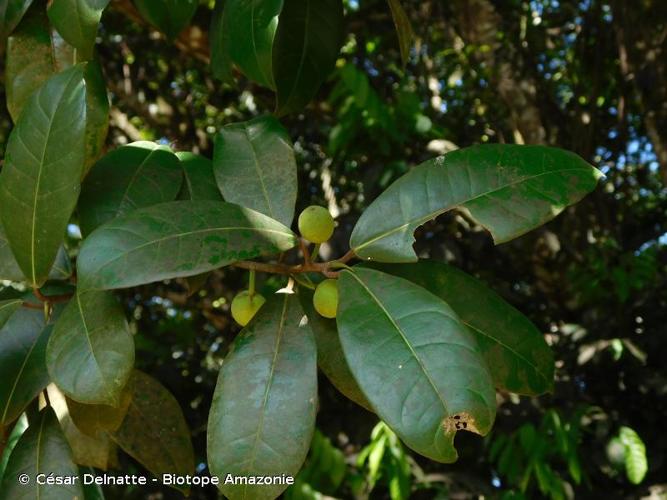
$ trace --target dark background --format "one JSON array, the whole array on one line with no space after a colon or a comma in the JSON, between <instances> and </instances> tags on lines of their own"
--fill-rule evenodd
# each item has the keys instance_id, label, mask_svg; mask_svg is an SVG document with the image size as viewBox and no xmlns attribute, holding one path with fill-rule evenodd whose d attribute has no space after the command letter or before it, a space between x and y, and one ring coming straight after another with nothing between
<instances>
[{"instance_id":1,"label":"dark background","mask_svg":"<svg viewBox=\"0 0 667 500\"><path fill-rule=\"evenodd\" d=\"M533 399L499 394L500 410L491 438L463 434L456 439L461 459L454 465L435 464L417 456L383 457L375 485L367 463L358 465L358 454L368 443L377 418L344 398L321 377L318 428L343 454L347 463L343 484L324 492L339 498L390 498L389 481L397 476L396 463L404 465L404 485L414 498L523 498L596 498L664 498L667 493L667 436L663 433L667 409L667 3L663 0L465 0L403 1L418 39L408 65L403 70L391 14L384 0L347 0L346 41L336 70L307 111L283 119L295 144L300 174L299 210L312 203L324 204L338 215L339 226L333 241L322 252L334 256L345 253L351 227L365 206L412 165L456 147L495 142L556 145L576 152L607 175L597 191L544 227L495 248L489 235L459 214L449 213L418 230L418 255L446 260L484 280L535 322L555 351L557 361L555 394ZM112 110L108 147L138 140L154 140L211 157L213 136L220 126L273 110L273 94L238 76L235 87L215 81L208 66L207 32L212 11L208 1L201 4L192 26L171 44L142 22L128 2L113 0L103 17L98 50L109 88ZM214 273L200 291L189 297L185 282L175 281L122 292L136 338L138 367L157 377L178 398L191 430L197 458L205 474L205 432L208 410L220 362L239 328L230 319L229 303L248 278L240 270L227 269ZM633 428L646 444L649 472L641 484L634 486L614 461L613 439L622 425ZM179 493L157 490L107 490L107 498L178 498ZM4 107L0 111L0 156L12 123ZM125 472L140 468L126 456L119 457ZM193 491L196 498L216 498L215 490ZM561 435L567 436L568 446L557 445Z\"/></svg>"}]
</instances>

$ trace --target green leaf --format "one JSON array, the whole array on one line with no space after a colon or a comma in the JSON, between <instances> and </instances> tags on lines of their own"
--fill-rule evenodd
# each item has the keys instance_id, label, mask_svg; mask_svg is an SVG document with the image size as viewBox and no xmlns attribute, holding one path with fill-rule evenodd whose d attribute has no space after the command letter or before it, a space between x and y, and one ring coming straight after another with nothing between
<instances>
[{"instance_id":1,"label":"green leaf","mask_svg":"<svg viewBox=\"0 0 667 500\"><path fill-rule=\"evenodd\" d=\"M280 116L301 110L313 99L319 88L334 68L343 41L343 6L341 0L285 0L280 18L273 51L273 71L277 95L276 114Z\"/></svg>"},{"instance_id":2,"label":"green leaf","mask_svg":"<svg viewBox=\"0 0 667 500\"><path fill-rule=\"evenodd\" d=\"M372 407L358 385L346 361L340 342L335 320L324 318L315 311L312 301L313 293L305 289L301 289L299 293L302 305L315 336L317 346L318 366L333 385L344 395L351 400L373 413Z\"/></svg>"},{"instance_id":3,"label":"green leaf","mask_svg":"<svg viewBox=\"0 0 667 500\"><path fill-rule=\"evenodd\" d=\"M66 41L80 52L79 60L87 60L92 56L97 30L103 12L110 0L50 0L47 10L50 21Z\"/></svg>"},{"instance_id":4,"label":"green leaf","mask_svg":"<svg viewBox=\"0 0 667 500\"><path fill-rule=\"evenodd\" d=\"M74 65L77 61L76 51L60 37L59 33L50 27L46 13L41 5L35 5L30 10L14 35L10 38L8 47L6 73L7 106L15 123L29 96L41 86L48 78ZM86 85L86 169L92 165L99 155L104 145L108 131L109 109L105 83L100 64L96 61L92 61L87 64L84 74Z\"/></svg>"},{"instance_id":5,"label":"green leaf","mask_svg":"<svg viewBox=\"0 0 667 500\"><path fill-rule=\"evenodd\" d=\"M194 455L188 427L180 407L174 396L155 379L135 369L130 383L133 391L128 411L119 429L111 434L112 439L126 452L157 477L167 473L183 476L194 474Z\"/></svg>"},{"instance_id":6,"label":"green leaf","mask_svg":"<svg viewBox=\"0 0 667 500\"><path fill-rule=\"evenodd\" d=\"M26 279L18 265L10 247L1 223L0 224L0 280L5 280L17 282L22 282ZM63 280L69 278L72 273L71 263L67 252L63 246L61 246L56 257L54 264L49 274L49 279L56 280Z\"/></svg>"},{"instance_id":7,"label":"green leaf","mask_svg":"<svg viewBox=\"0 0 667 500\"><path fill-rule=\"evenodd\" d=\"M118 430L124 419L127 413L132 396L132 389L127 383L121 394L119 406L115 407L106 405L88 404L83 404L68 398L67 403L69 414L77 428L89 436L95 436L102 432L112 432Z\"/></svg>"},{"instance_id":8,"label":"green leaf","mask_svg":"<svg viewBox=\"0 0 667 500\"><path fill-rule=\"evenodd\" d=\"M297 192L297 168L293 148L287 132L277 119L271 116L262 116L243 123L237 123L224 127L216 137L213 167L218 185L226 201L247 207L269 216L287 226L291 225L294 214Z\"/></svg>"},{"instance_id":9,"label":"green leaf","mask_svg":"<svg viewBox=\"0 0 667 500\"><path fill-rule=\"evenodd\" d=\"M151 142L140 141L117 148L106 155L95 164L83 183L79 206L80 227L85 237L99 226L119 216L132 212L137 209L175 200L182 184L182 171L178 159L168 146L161 146Z\"/></svg>"},{"instance_id":10,"label":"green leaf","mask_svg":"<svg viewBox=\"0 0 667 500\"><path fill-rule=\"evenodd\" d=\"M339 279L340 301L337 319L341 343L352 373L377 413L407 445L419 453L439 462L453 462L458 457L452 443L457 430L468 430L484 436L489 430L495 417L495 393L490 375L478 347L452 309L434 295L409 281L371 269L357 268L354 272L344 271Z\"/></svg>"},{"instance_id":11,"label":"green leaf","mask_svg":"<svg viewBox=\"0 0 667 500\"><path fill-rule=\"evenodd\" d=\"M633 429L624 426L620 428L619 437L625 448L625 464L626 474L630 482L634 484L640 484L643 480L648 470L648 466L645 447L644 443L637 433Z\"/></svg>"},{"instance_id":12,"label":"green leaf","mask_svg":"<svg viewBox=\"0 0 667 500\"><path fill-rule=\"evenodd\" d=\"M373 267L411 281L436 295L451 307L476 341L491 373L495 386L508 391L533 396L542 394L553 389L554 367L554 357L542 334L532 322L479 280L449 265L430 261L421 261L415 264L393 265L373 265Z\"/></svg>"},{"instance_id":13,"label":"green leaf","mask_svg":"<svg viewBox=\"0 0 667 500\"><path fill-rule=\"evenodd\" d=\"M410 52L412 46L414 35L410 21L400 1L401 0L388 0L393 20L396 30L398 38L401 57L404 67L409 62Z\"/></svg>"},{"instance_id":14,"label":"green leaf","mask_svg":"<svg viewBox=\"0 0 667 500\"><path fill-rule=\"evenodd\" d=\"M9 458L18 441L28 427L27 417L23 414L16 422L5 442L5 446L3 451L0 455L0 485L1 485ZM0 425L0 433L3 429Z\"/></svg>"},{"instance_id":15,"label":"green leaf","mask_svg":"<svg viewBox=\"0 0 667 500\"><path fill-rule=\"evenodd\" d=\"M64 435L72 450L73 460L77 465L95 467L102 470L108 470L115 460L117 452L117 446L105 432L99 432L92 436L83 433L74 423L69 412L65 397L55 385L51 384L47 388L50 406L54 409Z\"/></svg>"},{"instance_id":16,"label":"green leaf","mask_svg":"<svg viewBox=\"0 0 667 500\"><path fill-rule=\"evenodd\" d=\"M10 457L0 490L0 499L5 500L36 498L53 499L83 499L80 480L73 484L41 485L35 480L38 474L52 475L58 477L78 476L78 469L73 462L72 453L60 427L53 409L46 407L39 414L37 419L28 428L19 440ZM30 479L29 483L25 485L21 484L16 478L21 474L27 474Z\"/></svg>"},{"instance_id":17,"label":"green leaf","mask_svg":"<svg viewBox=\"0 0 667 500\"><path fill-rule=\"evenodd\" d=\"M7 107L14 122L18 120L21 111L30 96L52 76L74 65L75 54L73 48L63 41L57 32L51 30L45 10L39 5L34 5L28 12L8 41L6 60L6 79Z\"/></svg>"},{"instance_id":18,"label":"green leaf","mask_svg":"<svg viewBox=\"0 0 667 500\"><path fill-rule=\"evenodd\" d=\"M24 410L28 404L47 384L49 380L45 362L45 354L47 342L52 328L44 326L44 316L42 311L22 308L16 311L0 330L0 381L0 426L6 425L16 419Z\"/></svg>"},{"instance_id":19,"label":"green leaf","mask_svg":"<svg viewBox=\"0 0 667 500\"><path fill-rule=\"evenodd\" d=\"M143 17L171 40L175 39L185 28L190 22L199 4L198 0L134 0L135 5Z\"/></svg>"},{"instance_id":20,"label":"green leaf","mask_svg":"<svg viewBox=\"0 0 667 500\"><path fill-rule=\"evenodd\" d=\"M109 126L109 102L107 94L106 84L100 63L96 60L87 63L84 76L86 83L86 146L85 144L86 155L85 168L83 178L87 174L89 170L102 153L105 144Z\"/></svg>"},{"instance_id":21,"label":"green leaf","mask_svg":"<svg viewBox=\"0 0 667 500\"><path fill-rule=\"evenodd\" d=\"M221 267L240 260L255 258L262 255L287 251L295 245L296 237L288 228L264 215L230 203L207 201L176 201L138 210L114 220L101 227L85 240L81 248L78 259L79 283L84 288L112 289L129 287L171 278L192 276Z\"/></svg>"},{"instance_id":22,"label":"green leaf","mask_svg":"<svg viewBox=\"0 0 667 500\"><path fill-rule=\"evenodd\" d=\"M31 4L33 0L0 0L0 53L1 53L5 43L6 38L9 36L19 23Z\"/></svg>"},{"instance_id":23,"label":"green leaf","mask_svg":"<svg viewBox=\"0 0 667 500\"><path fill-rule=\"evenodd\" d=\"M214 174L211 160L202 156L188 152L180 152L175 154L180 161L184 174L184 183L181 195L182 199L195 201L202 200L223 201L222 195L217 185Z\"/></svg>"},{"instance_id":24,"label":"green leaf","mask_svg":"<svg viewBox=\"0 0 667 500\"><path fill-rule=\"evenodd\" d=\"M509 241L551 220L569 205L574 204L594 188L602 174L575 154L559 149L540 146L498 145L482 145L455 151L417 166L395 182L369 206L360 218L352 233L350 244L359 257L385 262L413 262L418 259L412 248L415 228L447 211L455 208L466 209L476 221L490 231L496 243Z\"/></svg>"},{"instance_id":25,"label":"green leaf","mask_svg":"<svg viewBox=\"0 0 667 500\"><path fill-rule=\"evenodd\" d=\"M51 78L30 97L9 139L4 166L0 175L0 212L7 237L20 268L34 287L41 286L46 280L62 243L67 225L77 201L84 164L84 150L86 107L86 89L83 77L84 65L78 65Z\"/></svg>"},{"instance_id":26,"label":"green leaf","mask_svg":"<svg viewBox=\"0 0 667 500\"><path fill-rule=\"evenodd\" d=\"M212 18L209 33L209 39L211 58L210 66L212 74L221 81L227 83L233 82L232 63L230 52L230 41L229 30L225 29L224 22L224 12L225 0L217 0L212 14Z\"/></svg>"},{"instance_id":27,"label":"green leaf","mask_svg":"<svg viewBox=\"0 0 667 500\"><path fill-rule=\"evenodd\" d=\"M68 304L56 322L47 350L47 365L51 378L62 392L76 401L87 404L103 404L117 407L120 403L121 393L131 374L134 363L134 343L123 310L112 294L108 292L83 292L79 291Z\"/></svg>"},{"instance_id":28,"label":"green leaf","mask_svg":"<svg viewBox=\"0 0 667 500\"><path fill-rule=\"evenodd\" d=\"M232 59L246 76L264 86L275 89L273 73L273 48L278 22L278 18L283 6L283 0L226 0L223 12L222 28L227 34L229 53Z\"/></svg>"},{"instance_id":29,"label":"green leaf","mask_svg":"<svg viewBox=\"0 0 667 500\"><path fill-rule=\"evenodd\" d=\"M208 423L208 459L211 472L222 478L228 474L246 476L296 475L305 460L314 429L317 401L316 344L298 300L294 295L282 294L271 297L251 322L236 339L232 352L226 357L218 379ZM278 484L268 486L223 484L222 480L219 488L230 500L250 498L258 500L277 498L287 486Z\"/></svg>"},{"instance_id":30,"label":"green leaf","mask_svg":"<svg viewBox=\"0 0 667 500\"><path fill-rule=\"evenodd\" d=\"M21 308L23 301L22 299L11 299L9 300L4 300L0 301L0 328L2 328L16 311Z\"/></svg>"}]
</instances>

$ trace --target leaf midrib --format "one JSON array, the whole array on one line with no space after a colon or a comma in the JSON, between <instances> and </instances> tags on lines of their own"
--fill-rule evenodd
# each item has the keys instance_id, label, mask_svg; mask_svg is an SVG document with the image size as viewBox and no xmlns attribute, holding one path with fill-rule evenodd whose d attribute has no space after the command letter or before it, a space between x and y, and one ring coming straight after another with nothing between
<instances>
[{"instance_id":1,"label":"leaf midrib","mask_svg":"<svg viewBox=\"0 0 667 500\"><path fill-rule=\"evenodd\" d=\"M33 351L39 340L41 336L42 332L39 333L30 347L28 352L24 358L20 368L15 379L11 390L1 419L0 418L0 422L4 422L8 412L9 408L14 396L18 383L22 376L26 365L31 356Z\"/></svg>"},{"instance_id":2,"label":"leaf midrib","mask_svg":"<svg viewBox=\"0 0 667 500\"><path fill-rule=\"evenodd\" d=\"M242 230L273 233L285 236L291 237L295 236L293 234L271 229L266 229L243 227L227 227L223 228L212 228L201 230L185 232L149 241L127 251L121 253L116 257L107 261L96 270L98 271L123 258L130 254L152 245L158 244L168 240L196 234L203 234L209 232L214 232ZM110 228L115 230L123 228Z\"/></svg>"},{"instance_id":3,"label":"leaf midrib","mask_svg":"<svg viewBox=\"0 0 667 500\"><path fill-rule=\"evenodd\" d=\"M374 302L378 305L386 317L387 317L399 334L401 338L418 364L422 372L425 376L441 403L447 415L451 414L445 401L441 395L422 361L406 337L403 331L379 299L361 279L353 271L345 271L350 275L359 283L370 296Z\"/></svg>"},{"instance_id":4,"label":"leaf midrib","mask_svg":"<svg viewBox=\"0 0 667 500\"><path fill-rule=\"evenodd\" d=\"M110 399L108 400L114 403L117 401L113 396L108 386L104 381L104 375L102 371L101 366L95 354L90 336L90 331L87 324L82 305L79 292L76 294L77 306L85 334L85 337L89 346L92 358L99 374L102 386Z\"/></svg>"},{"instance_id":5,"label":"leaf midrib","mask_svg":"<svg viewBox=\"0 0 667 500\"><path fill-rule=\"evenodd\" d=\"M285 295L278 331L274 345L274 353L271 364L271 368L261 407L260 415L260 419L258 424L249 465L246 469L247 474L252 474L255 461L257 457L257 449L263 430L265 411L273 381L276 364L284 331L284 327L286 319L286 313L288 305L289 295ZM245 500L248 487L248 485L244 483L243 494Z\"/></svg>"},{"instance_id":6,"label":"leaf midrib","mask_svg":"<svg viewBox=\"0 0 667 500\"><path fill-rule=\"evenodd\" d=\"M446 212L457 208L483 197L511 187L515 185L535 179L545 175L551 175L574 171L584 171L584 168L569 168L546 172L531 176L526 177L503 185L497 188L478 194L452 206L437 210L419 218L414 219L392 229L378 235L353 248L357 252L370 245L380 240L390 236L411 226L417 223L417 227L439 215Z\"/></svg>"}]
</instances>

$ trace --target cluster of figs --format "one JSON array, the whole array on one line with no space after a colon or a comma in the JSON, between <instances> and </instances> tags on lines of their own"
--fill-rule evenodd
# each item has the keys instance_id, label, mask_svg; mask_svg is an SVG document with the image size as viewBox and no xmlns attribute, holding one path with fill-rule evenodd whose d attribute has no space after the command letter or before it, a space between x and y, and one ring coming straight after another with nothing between
<instances>
[{"instance_id":1,"label":"cluster of figs","mask_svg":"<svg viewBox=\"0 0 667 500\"><path fill-rule=\"evenodd\" d=\"M301 236L310 242L318 245L329 240L334 232L335 224L333 218L327 209L316 205L312 205L303 210L298 219L298 226ZM234 320L241 326L246 326L263 306L267 300L260 294L247 289L237 294L231 303L231 313ZM338 305L338 291L336 279L325 279L318 284L313 295L313 304L316 311L325 318L335 318Z\"/></svg>"}]
</instances>

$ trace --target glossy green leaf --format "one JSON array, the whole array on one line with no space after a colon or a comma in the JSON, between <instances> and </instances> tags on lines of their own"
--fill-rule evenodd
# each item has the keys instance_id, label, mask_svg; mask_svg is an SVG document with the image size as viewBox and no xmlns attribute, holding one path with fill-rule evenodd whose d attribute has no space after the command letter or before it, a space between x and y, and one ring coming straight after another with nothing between
<instances>
[{"instance_id":1,"label":"glossy green leaf","mask_svg":"<svg viewBox=\"0 0 667 500\"><path fill-rule=\"evenodd\" d=\"M175 39L185 28L190 22L199 4L198 0L134 0L136 7L145 19L170 39Z\"/></svg>"},{"instance_id":2,"label":"glossy green leaf","mask_svg":"<svg viewBox=\"0 0 667 500\"><path fill-rule=\"evenodd\" d=\"M1 53L5 43L6 38L9 36L19 23L31 4L33 0L0 0L0 53Z\"/></svg>"},{"instance_id":3,"label":"glossy green leaf","mask_svg":"<svg viewBox=\"0 0 667 500\"><path fill-rule=\"evenodd\" d=\"M49 379L45 361L45 354L48 338L51 332L51 326L45 328L43 311L23 308L16 311L0 330L0 388L0 426L10 423L22 413L27 405L47 384Z\"/></svg>"},{"instance_id":4,"label":"glossy green leaf","mask_svg":"<svg viewBox=\"0 0 667 500\"><path fill-rule=\"evenodd\" d=\"M96 163L90 171L83 184L78 208L82 234L86 236L99 226L115 218L140 208L175 200L182 184L182 170L178 159L169 147L142 141L119 147L107 154Z\"/></svg>"},{"instance_id":5,"label":"glossy green leaf","mask_svg":"<svg viewBox=\"0 0 667 500\"><path fill-rule=\"evenodd\" d=\"M479 280L451 266L437 262L421 261L415 264L372 266L386 272L409 280L421 286L446 302L456 313L475 339L486 361L496 387L516 393L535 396L553 390L554 366L554 356L543 335L532 322Z\"/></svg>"},{"instance_id":6,"label":"glossy green leaf","mask_svg":"<svg viewBox=\"0 0 667 500\"><path fill-rule=\"evenodd\" d=\"M133 392L128 411L119 429L111 434L112 439L126 452L156 476L168 473L182 476L194 474L194 455L189 430L182 412L174 396L155 379L141 372L135 370L130 382Z\"/></svg>"},{"instance_id":7,"label":"glossy green leaf","mask_svg":"<svg viewBox=\"0 0 667 500\"><path fill-rule=\"evenodd\" d=\"M75 50L63 40L59 33L51 28L43 6L38 4L32 7L14 35L10 38L7 54L6 76L7 106L15 123L28 97L53 75L73 66L80 59ZM87 64L84 74L86 85L86 168L90 167L100 154L108 132L109 106L104 78L100 64L96 61L91 61Z\"/></svg>"},{"instance_id":8,"label":"glossy green leaf","mask_svg":"<svg viewBox=\"0 0 667 500\"><path fill-rule=\"evenodd\" d=\"M301 110L313 99L321 85L334 68L343 41L343 2L339 0L285 0L280 18L273 49L273 70L277 96L276 114L283 115Z\"/></svg>"},{"instance_id":9,"label":"glossy green leaf","mask_svg":"<svg viewBox=\"0 0 667 500\"><path fill-rule=\"evenodd\" d=\"M232 59L246 76L264 86L274 89L275 85L273 75L273 52L274 40L278 24L278 18L283 6L283 0L226 0L223 15L223 29L228 32L229 53Z\"/></svg>"},{"instance_id":10,"label":"glossy green leaf","mask_svg":"<svg viewBox=\"0 0 667 500\"><path fill-rule=\"evenodd\" d=\"M476 221L490 231L496 243L509 241L551 220L568 206L577 202L595 187L602 174L575 154L559 149L540 146L500 145L484 145L454 151L416 167L395 182L370 205L360 218L352 233L350 244L359 257L385 262L412 262L418 259L412 248L414 231L424 223L449 210L456 208L467 210Z\"/></svg>"},{"instance_id":11,"label":"glossy green leaf","mask_svg":"<svg viewBox=\"0 0 667 500\"><path fill-rule=\"evenodd\" d=\"M624 462L627 476L631 483L638 484L642 482L648 470L648 464L646 454L646 449L644 443L637 433L633 429L624 426L620 428L619 436L621 441L625 448L625 457Z\"/></svg>"},{"instance_id":12,"label":"glossy green leaf","mask_svg":"<svg viewBox=\"0 0 667 500\"><path fill-rule=\"evenodd\" d=\"M55 32L50 29L49 22L43 7L35 4L28 12L8 41L6 59L6 73L5 77L7 98L7 107L14 122L18 120L20 113L31 94L53 75L71 67L74 63L75 54L74 49L70 46Z\"/></svg>"},{"instance_id":13,"label":"glossy green leaf","mask_svg":"<svg viewBox=\"0 0 667 500\"><path fill-rule=\"evenodd\" d=\"M1 223L0 224L0 280L7 280L17 282L25 281L26 279L18 265L10 247ZM71 263L67 252L62 245L59 250L52 268L49 274L49 279L56 280L63 280L69 278L72 273Z\"/></svg>"},{"instance_id":14,"label":"glossy green leaf","mask_svg":"<svg viewBox=\"0 0 667 500\"><path fill-rule=\"evenodd\" d=\"M407 445L419 453L439 462L454 462L458 456L453 443L457 430L467 430L483 435L489 431L495 416L495 393L490 375L478 347L452 309L434 295L409 281L370 269L356 268L354 272L344 270L340 279L340 301L337 319L341 343L351 371L376 412Z\"/></svg>"},{"instance_id":15,"label":"glossy green leaf","mask_svg":"<svg viewBox=\"0 0 667 500\"><path fill-rule=\"evenodd\" d=\"M225 0L217 0L212 14L211 24L209 32L209 39L211 59L210 64L212 74L217 78L225 83L229 83L233 82L232 63L230 52L230 43L229 30L224 28L224 12Z\"/></svg>"},{"instance_id":16,"label":"glossy green leaf","mask_svg":"<svg viewBox=\"0 0 667 500\"><path fill-rule=\"evenodd\" d=\"M99 228L84 241L78 257L79 284L84 288L112 289L134 286L170 278L192 276L224 266L237 261L288 250L295 245L296 237L287 227L259 213L230 203L207 201L176 201L138 210L114 220Z\"/></svg>"},{"instance_id":17,"label":"glossy green leaf","mask_svg":"<svg viewBox=\"0 0 667 500\"><path fill-rule=\"evenodd\" d=\"M414 35L410 21L402 5L400 0L388 0L398 38L401 57L404 67L409 60L411 47L412 47Z\"/></svg>"},{"instance_id":18,"label":"glossy green leaf","mask_svg":"<svg viewBox=\"0 0 667 500\"><path fill-rule=\"evenodd\" d=\"M110 0L50 0L47 9L49 20L67 42L78 50L80 56L78 60L87 60L92 56L97 30L103 12Z\"/></svg>"},{"instance_id":19,"label":"glossy green leaf","mask_svg":"<svg viewBox=\"0 0 667 500\"><path fill-rule=\"evenodd\" d=\"M57 31L51 28L43 6L35 5L30 10L16 32L9 40L6 72L7 106L15 123L28 98L34 92L51 76L73 66L79 59L75 49L64 41ZM87 64L84 74L86 86L86 169L98 158L104 144L108 130L109 106L104 78L100 64L96 61L91 61Z\"/></svg>"},{"instance_id":20,"label":"glossy green leaf","mask_svg":"<svg viewBox=\"0 0 667 500\"><path fill-rule=\"evenodd\" d=\"M211 472L222 478L229 473L235 476L270 476L284 474L295 476L305 460L314 429L317 401L316 347L314 338L297 297L289 294L278 294L270 298L247 327L242 331L222 366L215 391L208 424L208 459ZM229 500L252 498L256 500L277 498L287 485L243 485L223 484L218 487Z\"/></svg>"},{"instance_id":21,"label":"glossy green leaf","mask_svg":"<svg viewBox=\"0 0 667 500\"><path fill-rule=\"evenodd\" d=\"M0 490L0 499L4 500L27 499L83 499L83 494L80 481L69 484L50 485L40 484L36 479L38 474L52 475L58 477L78 476L78 469L73 462L72 453L63 433L53 409L46 407L39 414L37 419L28 428L19 440L10 457ZM25 485L20 483L17 479L20 474L27 474L30 479L29 483Z\"/></svg>"},{"instance_id":22,"label":"glossy green leaf","mask_svg":"<svg viewBox=\"0 0 667 500\"><path fill-rule=\"evenodd\" d=\"M64 435L72 450L73 460L77 465L94 467L106 471L114 460L114 455L117 451L117 446L105 432L99 432L93 435L87 435L78 428L71 417L65 397L54 384L50 384L47 388L50 406L54 409Z\"/></svg>"},{"instance_id":23,"label":"glossy green leaf","mask_svg":"<svg viewBox=\"0 0 667 500\"><path fill-rule=\"evenodd\" d=\"M0 301L0 328L2 328L5 324L18 309L22 307L23 300L19 298L20 299L14 299L4 300Z\"/></svg>"},{"instance_id":24,"label":"glossy green leaf","mask_svg":"<svg viewBox=\"0 0 667 500\"><path fill-rule=\"evenodd\" d=\"M182 199L195 201L202 200L223 201L221 193L218 188L214 174L211 160L203 156L188 152L180 152L176 154L180 162L184 175L184 181L181 196Z\"/></svg>"},{"instance_id":25,"label":"glossy green leaf","mask_svg":"<svg viewBox=\"0 0 667 500\"><path fill-rule=\"evenodd\" d=\"M84 66L78 65L51 78L30 97L9 139L6 152L5 165L0 176L0 212L6 235L20 268L33 286L41 286L47 278L64 238L66 228L77 201L84 164L84 142L85 138L86 94L83 76Z\"/></svg>"},{"instance_id":26,"label":"glossy green leaf","mask_svg":"<svg viewBox=\"0 0 667 500\"><path fill-rule=\"evenodd\" d=\"M262 116L243 123L237 123L224 127L216 137L213 165L217 183L226 201L250 208L266 215L288 226L292 224L297 194L297 168L293 148L287 132L277 119L271 116Z\"/></svg>"},{"instance_id":27,"label":"glossy green leaf","mask_svg":"<svg viewBox=\"0 0 667 500\"><path fill-rule=\"evenodd\" d=\"M121 393L131 374L134 364L134 343L123 310L113 295L108 292L80 292L73 297L56 322L47 350L47 365L51 378L62 392L71 398L82 403L119 406Z\"/></svg>"},{"instance_id":28,"label":"glossy green leaf","mask_svg":"<svg viewBox=\"0 0 667 500\"><path fill-rule=\"evenodd\" d=\"M312 301L313 293L305 289L301 289L299 293L303 308L307 316L309 324L314 333L317 347L318 366L333 385L344 395L351 400L370 411L373 411L370 404L359 387L346 361L339 338L335 320L324 318L315 311Z\"/></svg>"},{"instance_id":29,"label":"glossy green leaf","mask_svg":"<svg viewBox=\"0 0 667 500\"><path fill-rule=\"evenodd\" d=\"M0 485L1 485L9 458L18 441L28 427L27 417L23 414L14 424L10 433L5 442L5 446L3 451L0 455ZM3 429L0 425L0 433Z\"/></svg>"}]
</instances>

